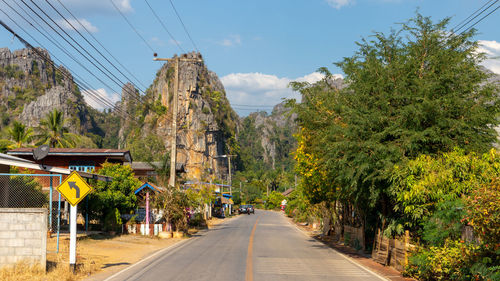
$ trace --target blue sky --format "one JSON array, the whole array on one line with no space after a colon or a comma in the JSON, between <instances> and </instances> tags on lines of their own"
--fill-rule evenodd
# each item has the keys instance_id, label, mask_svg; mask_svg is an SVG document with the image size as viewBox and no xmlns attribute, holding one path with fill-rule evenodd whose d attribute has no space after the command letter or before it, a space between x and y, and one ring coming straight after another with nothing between
<instances>
[{"instance_id":1,"label":"blue sky","mask_svg":"<svg viewBox=\"0 0 500 281\"><path fill-rule=\"evenodd\" d=\"M314 82L322 77L314 71L325 65L334 73L342 74L332 63L353 55L357 48L355 42L377 31L386 32L412 17L417 9L425 16L430 16L437 21L445 17L452 17L450 27L455 26L488 1L484 0L260 0L245 1L224 0L172 0L196 45L201 52L209 69L217 73L225 86L229 100L240 115L245 115L255 109L267 110L283 98L299 96L286 87L289 81L298 80ZM193 51L194 47L177 18L168 0L147 0L167 27L174 39L170 37L152 13L144 0L114 0L115 5L119 8L147 42L147 45L137 36L111 4L111 0L60 0L124 66L138 78L137 84L149 86L161 64L152 60L153 54L148 45L162 57L170 57L174 54L182 52L174 40L186 51ZM114 102L119 99L120 88L95 71L110 87L103 85L42 37L39 33L26 23L1 1L0 7L72 70L86 80L94 88ZM488 68L500 74L500 31L500 9L475 26L480 31L476 39L483 43L482 50L493 58L484 63ZM2 28L0 34L0 46L14 50L23 46ZM33 0L56 21L69 28L60 17L47 4L46 0ZM31 43L37 44L0 11L0 18ZM73 30L66 31L84 45L89 52L100 58ZM47 0L65 15L69 17L57 0ZM78 57L87 67L92 68L91 64ZM24 0L29 6L34 7L32 0ZM20 0L15 1L26 9ZM12 5L14 0L4 0ZM66 46L73 54L77 52ZM100 107L90 100L93 106ZM63 41L53 33L59 41Z\"/></svg>"}]
</instances>

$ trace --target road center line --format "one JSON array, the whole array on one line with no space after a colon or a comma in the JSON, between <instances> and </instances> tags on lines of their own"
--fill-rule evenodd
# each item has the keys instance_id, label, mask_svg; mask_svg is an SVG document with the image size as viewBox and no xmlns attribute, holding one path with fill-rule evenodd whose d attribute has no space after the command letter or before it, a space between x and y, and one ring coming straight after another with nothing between
<instances>
[{"instance_id":1,"label":"road center line","mask_svg":"<svg viewBox=\"0 0 500 281\"><path fill-rule=\"evenodd\" d=\"M246 267L246 271L245 280L248 281L253 281L253 265L252 260L253 260L252 256L253 252L253 244L254 236L257 225L260 218L260 216L259 216L256 221L251 232L250 238L249 241L247 253Z\"/></svg>"}]
</instances>

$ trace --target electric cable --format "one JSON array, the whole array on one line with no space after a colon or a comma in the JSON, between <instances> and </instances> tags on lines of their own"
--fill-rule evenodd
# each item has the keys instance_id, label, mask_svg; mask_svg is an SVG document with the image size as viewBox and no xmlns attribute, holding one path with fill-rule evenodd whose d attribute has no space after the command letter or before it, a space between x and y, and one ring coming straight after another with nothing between
<instances>
[{"instance_id":1,"label":"electric cable","mask_svg":"<svg viewBox=\"0 0 500 281\"><path fill-rule=\"evenodd\" d=\"M478 17L486 11L491 7L496 4L500 0L496 0L487 7L481 10L481 8L480 7L481 12L478 13L477 12L477 11L472 14L477 13L475 16L474 16L467 21L454 31L455 33L459 31L459 30L463 28L472 21ZM467 28L459 34L462 34L466 32L472 28L475 24ZM484 7L489 3L492 1L488 2L482 7Z\"/></svg>"},{"instance_id":2,"label":"electric cable","mask_svg":"<svg viewBox=\"0 0 500 281\"><path fill-rule=\"evenodd\" d=\"M31 22L22 15L15 9L4 0L2 0L7 6L25 21L43 36L65 54L80 66L88 72L95 78L105 85L107 88L113 92L117 92L117 91L104 82L91 71L87 68L70 53L66 49L41 25L21 6L16 2L14 2L17 6L19 8L33 21ZM16 25L35 41L41 46L43 46L35 38L20 26L7 15ZM44 32L40 31L36 26L34 26L32 22L36 23ZM62 60L58 59L61 63L62 65ZM66 66L63 66L68 69L70 69ZM73 73L77 76L76 72Z\"/></svg>"},{"instance_id":3,"label":"electric cable","mask_svg":"<svg viewBox=\"0 0 500 281\"><path fill-rule=\"evenodd\" d=\"M185 52L183 48L182 48L178 42L173 36L164 23L156 13L147 0L144 0L151 11L156 18L160 23L163 28L164 28L167 33L178 47L184 54Z\"/></svg>"},{"instance_id":4,"label":"electric cable","mask_svg":"<svg viewBox=\"0 0 500 281\"><path fill-rule=\"evenodd\" d=\"M75 74L76 79L70 75L64 72L61 72L62 75L71 80L81 88L90 94L92 99L98 103L100 103L106 107L110 107L115 109L120 113L124 113L111 102L105 98L100 96L97 92L88 87L87 83L79 80L84 80L79 77ZM3 23L2 25L17 38L28 48L32 49L39 56L45 61L50 64L54 68L58 68L51 59L46 57L46 56L21 37L11 29ZM41 43L37 40L8 15L4 10L0 8L0 11L5 14L8 18L29 36L38 44L43 47ZM48 53L57 60L61 62L61 66L63 62L47 50ZM72 71L68 66L63 65L68 71ZM11 9L13 8L7 4ZM6 1L2 0L4 3Z\"/></svg>"},{"instance_id":5,"label":"electric cable","mask_svg":"<svg viewBox=\"0 0 500 281\"><path fill-rule=\"evenodd\" d=\"M66 23L70 26L95 50L111 65L121 74L125 77L125 79L130 81L132 80L125 75L98 50L92 43L88 41L86 37L85 37L68 21L52 4L47 0L46 1L56 13L64 19ZM113 75L123 86L125 84L115 76ZM138 86L131 82L135 88L140 90ZM136 94L134 90L132 94ZM111 73L107 68L106 70ZM126 88L127 90L128 92L128 88Z\"/></svg>"},{"instance_id":6,"label":"electric cable","mask_svg":"<svg viewBox=\"0 0 500 281\"><path fill-rule=\"evenodd\" d=\"M147 89L147 87L130 71L122 64L120 62L100 41L89 31L85 25L81 23L81 22L60 0L57 0L62 7L78 22L95 41L98 44L105 50L107 54L111 56L126 72L130 75L145 89Z\"/></svg>"},{"instance_id":7,"label":"electric cable","mask_svg":"<svg viewBox=\"0 0 500 281\"><path fill-rule=\"evenodd\" d=\"M186 27L177 10L174 5L172 0L169 0L172 7L180 22L183 27L184 30L189 38L195 49L199 54L200 52L197 46L191 36Z\"/></svg>"},{"instance_id":8,"label":"electric cable","mask_svg":"<svg viewBox=\"0 0 500 281\"><path fill-rule=\"evenodd\" d=\"M491 2L495 0L489 0L489 1L485 3L485 4L475 11L470 15L466 18L456 25L450 30L455 31L457 27L461 26L464 22L468 20L478 12L481 10L487 5Z\"/></svg>"},{"instance_id":9,"label":"electric cable","mask_svg":"<svg viewBox=\"0 0 500 281\"><path fill-rule=\"evenodd\" d=\"M141 35L140 34L126 17L119 9L112 0L110 0L113 6L120 14L133 30L143 41L153 53L156 53L149 43L145 40L143 36Z\"/></svg>"},{"instance_id":10,"label":"electric cable","mask_svg":"<svg viewBox=\"0 0 500 281\"><path fill-rule=\"evenodd\" d=\"M113 82L120 88L126 83L122 82L113 74L96 59L71 36L58 24L42 9L32 0L29 1L34 4L37 8L39 10L51 21L65 34L77 45L95 61L108 72L107 73L98 66L91 60L85 55L67 39L50 24L35 11L23 0L20 1L26 6L37 16L47 25L55 32L67 43L95 67L100 71L109 79ZM109 73L115 78L120 82L118 82L107 74ZM141 101L134 96L132 97L136 98L140 103Z\"/></svg>"},{"instance_id":11,"label":"electric cable","mask_svg":"<svg viewBox=\"0 0 500 281\"><path fill-rule=\"evenodd\" d=\"M500 5L498 6L487 14L474 23L465 30L460 33L460 35L461 35L471 29L480 22L490 15L496 11L500 8Z\"/></svg>"}]
</instances>

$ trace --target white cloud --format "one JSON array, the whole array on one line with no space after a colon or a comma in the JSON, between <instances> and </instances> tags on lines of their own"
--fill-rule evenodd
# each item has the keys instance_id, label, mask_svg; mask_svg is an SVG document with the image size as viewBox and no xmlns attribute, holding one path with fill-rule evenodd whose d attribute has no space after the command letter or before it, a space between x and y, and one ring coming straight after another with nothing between
<instances>
[{"instance_id":1,"label":"white cloud","mask_svg":"<svg viewBox=\"0 0 500 281\"><path fill-rule=\"evenodd\" d=\"M295 92L287 86L293 81L297 81L313 83L322 79L324 75L318 72L315 72L304 76L292 79L285 77L260 73L235 73L229 74L221 78L221 81L225 87L228 99L238 113L241 115L246 115L251 112L240 105L252 106L252 111L265 110L269 111L271 107L281 102L283 98L290 98L301 99L300 93ZM343 77L340 75L334 75L337 77Z\"/></svg>"},{"instance_id":2,"label":"white cloud","mask_svg":"<svg viewBox=\"0 0 500 281\"><path fill-rule=\"evenodd\" d=\"M237 45L241 45L241 39L240 35L236 34L234 35L230 35L229 37L222 40L218 42L218 44L224 46L229 47Z\"/></svg>"},{"instance_id":3,"label":"white cloud","mask_svg":"<svg viewBox=\"0 0 500 281\"><path fill-rule=\"evenodd\" d=\"M326 0L326 1L330 6L334 8L339 9L344 6L350 5L350 4L354 3L354 0Z\"/></svg>"},{"instance_id":4,"label":"white cloud","mask_svg":"<svg viewBox=\"0 0 500 281\"><path fill-rule=\"evenodd\" d=\"M114 105L119 101L121 100L120 94L118 93L108 93L105 89L101 88L99 89L86 91L82 91L82 93L86 103L92 107L98 110L110 109L110 106L101 101L97 101L95 95L99 96L99 99L105 99L109 101Z\"/></svg>"},{"instance_id":5,"label":"white cloud","mask_svg":"<svg viewBox=\"0 0 500 281\"><path fill-rule=\"evenodd\" d=\"M72 26L78 30L78 31L82 31L86 30L82 27L82 25L90 32L94 33L98 32L98 28L90 23L88 20L81 18L82 19L78 19L78 21L74 19L66 19L69 21L67 22L63 19L61 19L57 20L58 24L62 26L64 29L69 30L73 30Z\"/></svg>"},{"instance_id":6,"label":"white cloud","mask_svg":"<svg viewBox=\"0 0 500 281\"><path fill-rule=\"evenodd\" d=\"M479 40L480 47L478 49L479 52L482 52L486 54L487 58L482 64L485 67L497 74L500 74L500 42L495 41Z\"/></svg>"}]
</instances>

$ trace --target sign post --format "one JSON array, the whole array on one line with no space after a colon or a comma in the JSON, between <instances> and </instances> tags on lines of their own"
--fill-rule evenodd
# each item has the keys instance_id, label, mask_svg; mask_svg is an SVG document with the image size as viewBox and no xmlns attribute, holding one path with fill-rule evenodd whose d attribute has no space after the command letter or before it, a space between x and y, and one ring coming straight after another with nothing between
<instances>
[{"instance_id":1,"label":"sign post","mask_svg":"<svg viewBox=\"0 0 500 281\"><path fill-rule=\"evenodd\" d=\"M57 187L58 192L71 204L70 213L70 255L69 259L70 267L74 272L76 268L76 249L77 227L77 204L81 201L92 191L92 187L87 184L75 170Z\"/></svg>"}]
</instances>

